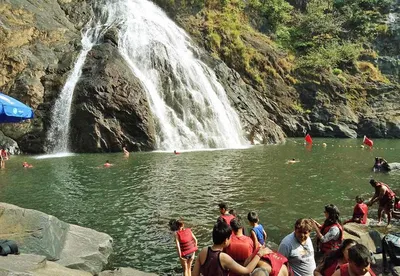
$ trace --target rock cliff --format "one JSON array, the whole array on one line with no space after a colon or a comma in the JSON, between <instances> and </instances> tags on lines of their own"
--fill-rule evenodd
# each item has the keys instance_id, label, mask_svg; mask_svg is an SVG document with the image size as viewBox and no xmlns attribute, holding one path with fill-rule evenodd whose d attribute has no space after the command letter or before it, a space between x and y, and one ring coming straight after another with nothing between
<instances>
[{"instance_id":1,"label":"rock cliff","mask_svg":"<svg viewBox=\"0 0 400 276\"><path fill-rule=\"evenodd\" d=\"M389 67L383 57L395 57L398 52L395 46L385 50L381 45L396 44L397 35L381 38L381 44L376 46L384 54L379 58L366 57L358 62L352 73L314 72L295 71L290 64L290 54L281 50L263 35L247 33L241 38L246 46L257 52L258 66L262 66L264 72L259 76L246 74L228 57L220 59L204 51L200 58L214 69L230 100L240 116L247 138L254 143L279 143L287 136L303 136L305 132L322 137L361 137L365 135L382 138L400 138L400 89L398 83L398 67ZM35 110L35 119L24 123L0 126L0 130L6 138L10 149L18 150L13 141L17 142L22 151L32 153L44 152L46 133L49 127L52 108L81 49L81 31L97 9L91 1L51 0L47 1L7 0L0 3L0 90L23 101ZM116 31L112 30L89 53L84 66L82 76L76 87L73 100L70 138L73 151L86 152L119 151L123 144L130 150L152 150L155 146L155 128L151 110L144 89L117 51ZM170 13L178 23L190 33L199 46L206 48L205 17L201 13L193 15L176 11ZM385 77L372 64L378 64L393 82L385 82ZM388 22L396 35L398 20ZM160 0L158 4L171 12L171 6ZM396 19L397 8L392 12Z\"/></svg>"}]
</instances>

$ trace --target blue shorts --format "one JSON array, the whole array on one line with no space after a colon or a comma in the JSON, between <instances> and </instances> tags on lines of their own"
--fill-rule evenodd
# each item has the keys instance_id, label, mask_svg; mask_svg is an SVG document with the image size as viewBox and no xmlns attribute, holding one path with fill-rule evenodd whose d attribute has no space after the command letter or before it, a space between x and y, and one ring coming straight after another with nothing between
<instances>
[{"instance_id":1,"label":"blue shorts","mask_svg":"<svg viewBox=\"0 0 400 276\"><path fill-rule=\"evenodd\" d=\"M192 258L194 253L189 254L182 257L188 260Z\"/></svg>"}]
</instances>

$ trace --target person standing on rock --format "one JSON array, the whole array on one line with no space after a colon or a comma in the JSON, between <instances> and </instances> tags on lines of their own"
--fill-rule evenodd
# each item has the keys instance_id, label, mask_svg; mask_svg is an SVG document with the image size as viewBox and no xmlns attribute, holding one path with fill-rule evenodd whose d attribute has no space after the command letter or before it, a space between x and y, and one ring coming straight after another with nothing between
<instances>
[{"instance_id":1,"label":"person standing on rock","mask_svg":"<svg viewBox=\"0 0 400 276\"><path fill-rule=\"evenodd\" d=\"M195 256L195 252L198 250L197 244L197 240L190 228L184 228L183 220L179 219L175 223L178 230L174 232L176 244L177 251L181 264L182 268L184 272L184 276L191 276L191 267ZM173 228L170 229L173 230Z\"/></svg>"},{"instance_id":2,"label":"person standing on rock","mask_svg":"<svg viewBox=\"0 0 400 276\"><path fill-rule=\"evenodd\" d=\"M371 186L375 188L375 193L374 195L368 203L367 206L372 206L375 202L379 201L378 216L378 224L381 224L382 218L382 214L384 211L387 215L387 225L389 226L391 221L393 209L394 209L395 194L390 188L388 185L382 182L379 182L371 178L370 182Z\"/></svg>"}]
</instances>

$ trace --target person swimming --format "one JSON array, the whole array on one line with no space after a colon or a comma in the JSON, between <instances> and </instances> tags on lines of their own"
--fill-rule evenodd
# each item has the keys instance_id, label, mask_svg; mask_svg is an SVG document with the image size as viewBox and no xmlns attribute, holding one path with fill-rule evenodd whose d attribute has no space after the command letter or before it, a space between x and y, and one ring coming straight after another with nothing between
<instances>
[{"instance_id":1,"label":"person swimming","mask_svg":"<svg viewBox=\"0 0 400 276\"><path fill-rule=\"evenodd\" d=\"M111 167L113 164L110 163L109 160L106 160L106 164L105 162L103 166L106 167Z\"/></svg>"},{"instance_id":2,"label":"person swimming","mask_svg":"<svg viewBox=\"0 0 400 276\"><path fill-rule=\"evenodd\" d=\"M180 154L180 152L177 152L175 149L174 152L175 156L176 155Z\"/></svg>"},{"instance_id":3,"label":"person swimming","mask_svg":"<svg viewBox=\"0 0 400 276\"><path fill-rule=\"evenodd\" d=\"M292 159L287 161L288 164L291 164L296 163L301 161L295 159L295 158Z\"/></svg>"},{"instance_id":4,"label":"person swimming","mask_svg":"<svg viewBox=\"0 0 400 276\"><path fill-rule=\"evenodd\" d=\"M28 164L28 163L24 161L22 164L23 167L26 168L31 168L34 166L30 164Z\"/></svg>"},{"instance_id":5,"label":"person swimming","mask_svg":"<svg viewBox=\"0 0 400 276\"><path fill-rule=\"evenodd\" d=\"M129 152L126 148L127 147L123 147L122 149L125 157L129 157L130 153Z\"/></svg>"}]
</instances>

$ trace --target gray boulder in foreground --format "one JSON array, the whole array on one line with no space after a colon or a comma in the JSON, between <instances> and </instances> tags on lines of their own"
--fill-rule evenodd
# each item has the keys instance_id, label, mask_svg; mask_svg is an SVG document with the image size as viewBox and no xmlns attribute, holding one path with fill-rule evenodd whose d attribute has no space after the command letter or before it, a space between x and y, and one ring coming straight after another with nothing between
<instances>
[{"instance_id":1,"label":"gray boulder in foreground","mask_svg":"<svg viewBox=\"0 0 400 276\"><path fill-rule=\"evenodd\" d=\"M66 276L91 276L92 274L88 272L70 269L53 262L47 261L45 256L26 254L22 254L20 255L16 255L0 256L0 276Z\"/></svg>"},{"instance_id":2,"label":"gray boulder in foreground","mask_svg":"<svg viewBox=\"0 0 400 276\"><path fill-rule=\"evenodd\" d=\"M56 262L60 265L89 272L92 274L98 274L107 263L107 260L112 251L112 239L109 235L90 229L66 223L53 216L34 210L21 208L14 205L4 203L0 203L0 239L7 239L16 241L19 247L21 253L35 254L45 256L47 260Z\"/></svg>"},{"instance_id":3,"label":"gray boulder in foreground","mask_svg":"<svg viewBox=\"0 0 400 276\"><path fill-rule=\"evenodd\" d=\"M120 268L118 268L112 271L110 270L104 271L99 274L99 276L157 276L157 274L149 273L142 272L132 268L122 267Z\"/></svg>"}]
</instances>

